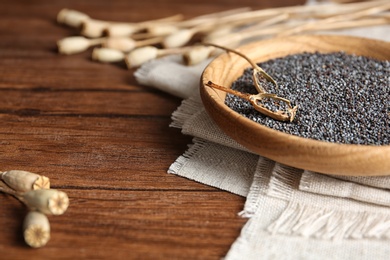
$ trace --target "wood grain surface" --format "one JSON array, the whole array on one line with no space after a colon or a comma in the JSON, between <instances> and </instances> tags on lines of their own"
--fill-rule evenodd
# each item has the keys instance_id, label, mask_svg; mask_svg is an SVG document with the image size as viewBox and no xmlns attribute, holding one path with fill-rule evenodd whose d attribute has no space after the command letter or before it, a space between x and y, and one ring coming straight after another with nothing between
<instances>
[{"instance_id":1,"label":"wood grain surface","mask_svg":"<svg viewBox=\"0 0 390 260\"><path fill-rule=\"evenodd\" d=\"M219 259L225 255L246 221L236 215L244 205L244 198L179 177L167 174L168 166L183 153L192 139L169 127L171 114L180 103L179 99L148 87L137 85L132 71L127 70L123 64L100 64L90 61L91 51L71 56L57 55L55 41L67 36L75 35L76 31L57 24L55 20L57 13L64 7L82 11L95 18L108 20L133 22L159 18L180 13L188 18L203 14L246 6L255 9L303 3L299 0L235 1L231 0L199 1L194 0L184 1L173 0L161 1L150 0L136 1L119 0L105 1L21 0L15 1L5 0L0 2L0 171L18 169L35 172L49 177L53 187L64 191L70 196L70 207L64 215L49 218L51 225L51 241L42 249L32 249L25 245L22 235L22 223L27 210L17 201L8 195L0 194L0 259Z\"/></svg>"}]
</instances>

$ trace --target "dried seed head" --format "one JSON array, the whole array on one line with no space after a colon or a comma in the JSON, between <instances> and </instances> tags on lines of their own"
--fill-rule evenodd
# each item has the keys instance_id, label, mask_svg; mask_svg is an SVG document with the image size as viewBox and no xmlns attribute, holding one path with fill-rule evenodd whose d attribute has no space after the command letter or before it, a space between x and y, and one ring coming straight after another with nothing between
<instances>
[{"instance_id":1,"label":"dried seed head","mask_svg":"<svg viewBox=\"0 0 390 260\"><path fill-rule=\"evenodd\" d=\"M48 219L44 214L39 212L31 211L26 216L24 221L23 228L24 232L23 233L25 242L30 246L34 248L38 248L46 245L50 238L50 225Z\"/></svg>"},{"instance_id":2,"label":"dried seed head","mask_svg":"<svg viewBox=\"0 0 390 260\"><path fill-rule=\"evenodd\" d=\"M189 29L182 29L169 35L164 39L162 43L165 49L166 48L172 48L184 46L186 44L190 41L193 35L193 31Z\"/></svg>"},{"instance_id":3,"label":"dried seed head","mask_svg":"<svg viewBox=\"0 0 390 260\"><path fill-rule=\"evenodd\" d=\"M215 29L207 33L207 35L203 38L204 42L214 42L214 40L217 40L223 36L225 36L229 34L233 31L235 27L232 25L225 25L227 26L222 26Z\"/></svg>"},{"instance_id":4,"label":"dried seed head","mask_svg":"<svg viewBox=\"0 0 390 260\"><path fill-rule=\"evenodd\" d=\"M123 60L125 56L123 52L118 50L107 48L95 48L92 53L92 59L100 62L109 63L114 62L118 62Z\"/></svg>"},{"instance_id":5,"label":"dried seed head","mask_svg":"<svg viewBox=\"0 0 390 260\"><path fill-rule=\"evenodd\" d=\"M48 177L44 176L39 176L37 180L34 182L33 186L33 190L46 189L50 189L50 181Z\"/></svg>"},{"instance_id":6,"label":"dried seed head","mask_svg":"<svg viewBox=\"0 0 390 260\"><path fill-rule=\"evenodd\" d=\"M156 47L150 46L146 46L144 47L138 48L132 51L127 55L126 54L125 60L128 68L132 68L137 67L150 60L157 58L158 54L158 50Z\"/></svg>"},{"instance_id":7,"label":"dried seed head","mask_svg":"<svg viewBox=\"0 0 390 260\"><path fill-rule=\"evenodd\" d=\"M134 49L137 45L136 41L133 40L133 39L126 37L114 37L112 38L108 38L103 42L103 46L106 48L114 49L119 50L123 52L128 52Z\"/></svg>"},{"instance_id":8,"label":"dried seed head","mask_svg":"<svg viewBox=\"0 0 390 260\"><path fill-rule=\"evenodd\" d=\"M76 28L81 26L82 23L90 18L89 16L81 12L75 10L67 9L65 8L60 11L57 16L57 22L63 24Z\"/></svg>"},{"instance_id":9,"label":"dried seed head","mask_svg":"<svg viewBox=\"0 0 390 260\"><path fill-rule=\"evenodd\" d=\"M177 26L166 24L152 24L146 28L147 32L151 35L158 36L163 36L171 34L176 32L179 30Z\"/></svg>"},{"instance_id":10,"label":"dried seed head","mask_svg":"<svg viewBox=\"0 0 390 260\"><path fill-rule=\"evenodd\" d=\"M109 23L105 21L96 20L92 19L88 19L88 20L83 21L80 26L81 28L81 34L87 37L92 38L97 38L102 36L107 27L108 27Z\"/></svg>"},{"instance_id":11,"label":"dried seed head","mask_svg":"<svg viewBox=\"0 0 390 260\"><path fill-rule=\"evenodd\" d=\"M2 173L1 177L4 182L11 188L18 192L24 192L32 190L43 189L49 189L50 187L50 182L48 178L37 174L25 171L16 170L13 170Z\"/></svg>"},{"instance_id":12,"label":"dried seed head","mask_svg":"<svg viewBox=\"0 0 390 260\"><path fill-rule=\"evenodd\" d=\"M57 44L59 53L64 54L68 54L66 55L82 52L86 50L90 47L90 40L84 37L80 36L74 36L70 37L67 37L58 41Z\"/></svg>"},{"instance_id":13,"label":"dried seed head","mask_svg":"<svg viewBox=\"0 0 390 260\"><path fill-rule=\"evenodd\" d=\"M29 191L23 194L20 198L30 209L39 211L46 214L59 215L63 214L67 209L69 205L69 200L67 194L64 192L53 189L47 190L35 190Z\"/></svg>"},{"instance_id":14,"label":"dried seed head","mask_svg":"<svg viewBox=\"0 0 390 260\"><path fill-rule=\"evenodd\" d=\"M139 31L139 26L137 26L134 24L119 23L115 23L113 24L109 24L104 31L108 36L113 37L120 37L129 36L133 34L138 31Z\"/></svg>"},{"instance_id":15,"label":"dried seed head","mask_svg":"<svg viewBox=\"0 0 390 260\"><path fill-rule=\"evenodd\" d=\"M183 54L184 63L187 65L195 65L209 58L214 48L205 46L197 46L190 49L190 50Z\"/></svg>"}]
</instances>

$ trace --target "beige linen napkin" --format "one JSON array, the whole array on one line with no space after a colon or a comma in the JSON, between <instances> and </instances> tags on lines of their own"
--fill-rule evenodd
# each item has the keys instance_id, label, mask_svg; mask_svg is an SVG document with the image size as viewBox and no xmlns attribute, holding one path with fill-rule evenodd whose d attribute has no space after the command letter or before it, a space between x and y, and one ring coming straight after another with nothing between
<instances>
[{"instance_id":1,"label":"beige linen napkin","mask_svg":"<svg viewBox=\"0 0 390 260\"><path fill-rule=\"evenodd\" d=\"M201 131L196 130L197 126L197 119L207 116L199 102L197 107L194 100L186 100L178 110L182 112L188 106L195 114L181 118L174 114L174 119L181 121L183 129L192 135L211 139L221 144L212 143L198 138L194 138L196 148L185 154L175 163L170 167L169 172L190 178L200 182L242 195L248 191L246 203L242 216L251 218L243 229L241 234L226 257L226 259L257 259L259 255L264 259L272 259L276 257L286 259L317 259L321 258L344 259L368 259L372 257L376 259L386 259L389 252L387 244L390 237L390 209L374 204L381 204L390 195L389 191L382 189L376 189L345 181L338 181L333 177L301 170L279 164L260 156L254 158L249 156L249 152L233 148L234 141L226 141L229 146L223 145L226 136L218 131L213 122L206 119ZM346 191L355 186L358 194L362 194L364 202L371 193L371 204L358 202L356 196L346 200L349 195ZM370 177L379 178L389 183L390 177ZM248 180L252 180L251 188L246 192ZM238 185L242 185L243 193L236 192ZM300 188L308 184L315 188ZM246 174L253 172L253 179ZM174 121L173 125L180 126L178 122ZM324 194L327 189L334 191ZM338 188L333 187L335 181ZM308 181L310 175L313 179ZM257 165L253 167L256 161Z\"/></svg>"},{"instance_id":2,"label":"beige linen napkin","mask_svg":"<svg viewBox=\"0 0 390 260\"><path fill-rule=\"evenodd\" d=\"M338 192L343 192L345 188L356 184L342 181L336 185L341 188L329 196L313 193L308 193L298 188L308 183L302 176L306 173L312 176L334 179L330 182L316 179L309 184L331 189L336 179L324 175L308 172L279 164L260 156L256 157L249 156L249 152L195 138L189 153L184 154L177 162L172 165L169 171L176 174L241 195L248 193L245 207L242 216L251 218L243 229L241 235L233 245L225 259L257 259L260 255L262 259L318 259L322 258L343 259L386 259L389 252L387 244L390 233L390 209L372 204L361 203L351 199L346 199L339 196ZM208 120L202 126L203 131L197 131L196 123L190 127L189 122L198 122L193 118L201 118L207 115L199 102L197 107L193 101L186 100L178 111L185 110L187 105L193 108L198 107L198 111L192 115L188 114L182 122L188 131L194 135L199 132L202 137L217 135L223 138L211 137L214 141L224 143L224 134L218 132L212 122ZM390 195L387 190L377 189L379 195ZM362 189L366 188L374 194L373 188L360 185ZM390 181L390 177L373 177L385 180ZM247 184L252 181L251 188L247 191ZM242 185L242 192L237 192L237 187ZM248 176L252 169L253 177ZM230 146L235 142L228 141ZM181 125L177 122L173 122L177 126Z\"/></svg>"},{"instance_id":3,"label":"beige linen napkin","mask_svg":"<svg viewBox=\"0 0 390 260\"><path fill-rule=\"evenodd\" d=\"M197 94L200 74L207 62L198 66L183 68L179 56L170 56L163 59L147 63L134 75L141 84L153 86L181 97L188 97L172 116L172 126L181 128L183 133L195 137L190 148L170 166L168 172L247 197L244 209L239 215L250 218L243 228L239 237L232 246L225 259L387 259L390 252L388 244L390 237L390 198L390 177L362 177L328 176L282 165L250 152L220 131L207 114ZM389 37L387 26L380 34L384 37Z\"/></svg>"}]
</instances>

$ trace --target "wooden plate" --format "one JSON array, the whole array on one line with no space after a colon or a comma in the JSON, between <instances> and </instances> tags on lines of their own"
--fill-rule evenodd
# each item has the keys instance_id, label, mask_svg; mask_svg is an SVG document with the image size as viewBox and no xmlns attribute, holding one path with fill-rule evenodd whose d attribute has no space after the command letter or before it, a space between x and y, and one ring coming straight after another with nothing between
<instances>
[{"instance_id":1,"label":"wooden plate","mask_svg":"<svg viewBox=\"0 0 390 260\"><path fill-rule=\"evenodd\" d=\"M361 145L339 144L298 137L269 128L244 117L224 104L226 93L218 90L212 89L204 84L210 80L217 84L228 87L239 77L243 74L244 69L250 67L247 61L232 52L220 56L210 63L203 73L201 80L201 96L205 107L210 116L222 130L233 139L255 153L284 164L299 168L323 173L339 175L362 175L366 176L383 175L390 175L390 145L377 146L371 145ZM256 62L260 62L296 53L317 51L324 53L343 51L347 53L371 57L382 60L390 60L390 43L386 42L361 38L344 36L314 35L308 35L274 39L256 42L237 49Z\"/></svg>"}]
</instances>

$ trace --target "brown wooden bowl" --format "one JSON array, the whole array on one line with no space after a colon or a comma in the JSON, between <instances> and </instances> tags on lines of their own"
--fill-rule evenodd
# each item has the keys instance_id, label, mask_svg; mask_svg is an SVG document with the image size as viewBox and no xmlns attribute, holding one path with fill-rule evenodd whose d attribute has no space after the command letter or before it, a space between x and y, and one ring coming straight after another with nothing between
<instances>
[{"instance_id":1,"label":"brown wooden bowl","mask_svg":"<svg viewBox=\"0 0 390 260\"><path fill-rule=\"evenodd\" d=\"M244 69L250 67L246 60L233 53L228 53L221 55L211 62L202 74L200 91L203 102L207 112L219 127L229 136L253 152L281 163L299 168L323 173L339 175L360 175L369 176L390 175L390 145L377 146L369 145L338 144L295 136L266 127L247 118L234 111L224 104L226 93L209 87L205 85L209 80L219 85L230 87L233 82L243 74ZM383 60L390 60L390 43L388 42L345 36L315 35L307 35L273 39L256 42L237 49L256 62L261 62L271 59L297 53L317 51L323 53L342 51L347 53L365 56Z\"/></svg>"}]
</instances>

